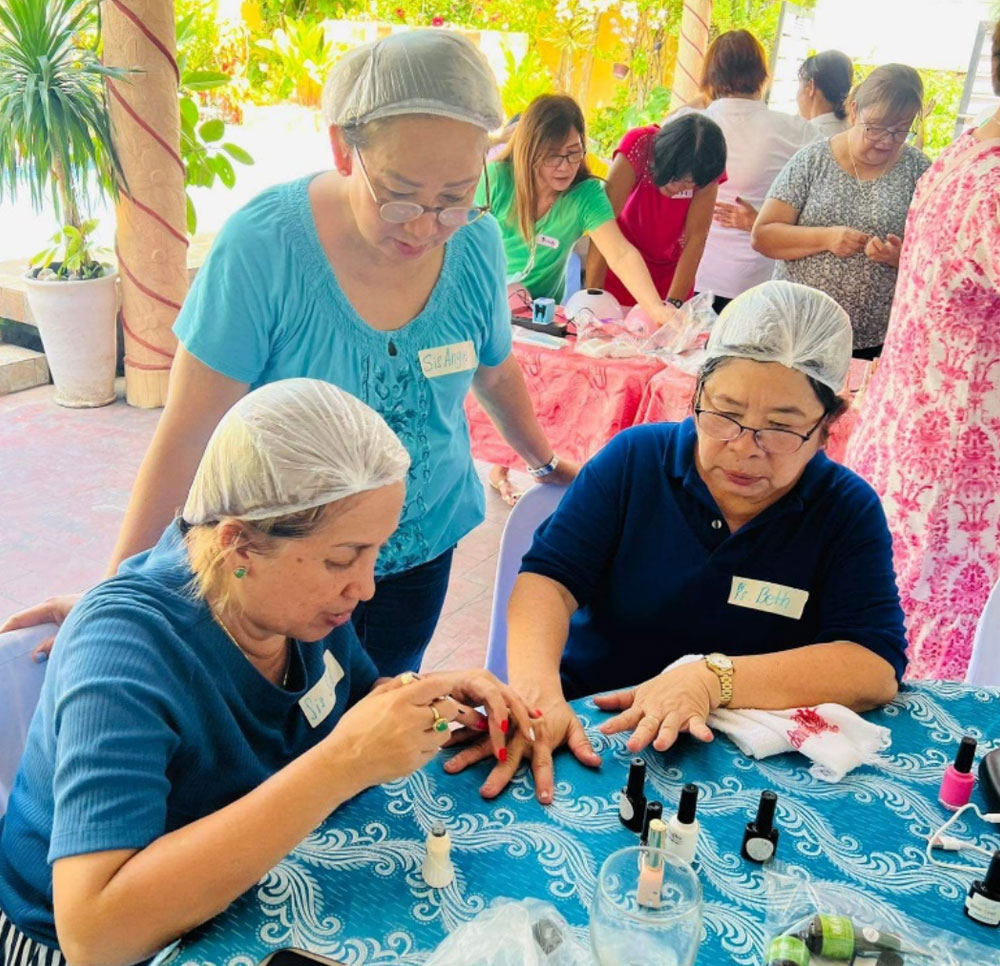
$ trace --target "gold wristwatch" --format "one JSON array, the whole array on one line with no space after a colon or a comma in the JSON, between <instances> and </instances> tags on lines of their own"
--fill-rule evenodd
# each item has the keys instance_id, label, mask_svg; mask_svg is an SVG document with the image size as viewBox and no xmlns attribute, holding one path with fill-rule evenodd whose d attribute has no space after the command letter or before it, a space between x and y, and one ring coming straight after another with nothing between
<instances>
[{"instance_id":1,"label":"gold wristwatch","mask_svg":"<svg viewBox=\"0 0 1000 966\"><path fill-rule=\"evenodd\" d=\"M719 707L727 707L733 698L733 682L734 666L732 660L724 654L716 652L705 656L704 660L706 664L718 677L720 682L721 695Z\"/></svg>"}]
</instances>

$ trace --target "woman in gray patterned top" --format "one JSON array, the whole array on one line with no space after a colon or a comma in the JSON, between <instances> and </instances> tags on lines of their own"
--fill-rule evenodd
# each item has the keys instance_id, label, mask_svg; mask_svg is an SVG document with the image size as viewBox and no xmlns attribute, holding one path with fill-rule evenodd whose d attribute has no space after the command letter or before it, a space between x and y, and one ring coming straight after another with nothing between
<instances>
[{"instance_id":1,"label":"woman in gray patterned top","mask_svg":"<svg viewBox=\"0 0 1000 966\"><path fill-rule=\"evenodd\" d=\"M865 358L877 357L885 336L895 288L904 225L917 180L931 163L927 157L907 143L911 126L921 107L924 88L916 71L906 65L892 64L877 68L860 84L849 104L850 129L827 140L814 142L794 155L774 181L752 231L752 244L756 251L778 260L773 277L810 285L832 295L850 315L854 333L854 356Z\"/></svg>"}]
</instances>

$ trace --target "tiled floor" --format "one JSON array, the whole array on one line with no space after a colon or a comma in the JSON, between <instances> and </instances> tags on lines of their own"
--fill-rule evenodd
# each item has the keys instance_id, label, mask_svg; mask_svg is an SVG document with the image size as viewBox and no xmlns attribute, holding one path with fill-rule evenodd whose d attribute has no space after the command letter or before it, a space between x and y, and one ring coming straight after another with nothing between
<instances>
[{"instance_id":1,"label":"tiled floor","mask_svg":"<svg viewBox=\"0 0 1000 966\"><path fill-rule=\"evenodd\" d=\"M0 397L0 621L13 611L38 602L51 595L84 589L101 578L115 541L135 475L160 411L138 410L121 402L96 410L67 410L54 404L51 385ZM441 621L425 657L425 668L481 666L485 655L498 544L508 510L496 494L487 488L487 519L459 544L455 555L451 581ZM486 466L477 467L485 480Z\"/></svg>"}]
</instances>

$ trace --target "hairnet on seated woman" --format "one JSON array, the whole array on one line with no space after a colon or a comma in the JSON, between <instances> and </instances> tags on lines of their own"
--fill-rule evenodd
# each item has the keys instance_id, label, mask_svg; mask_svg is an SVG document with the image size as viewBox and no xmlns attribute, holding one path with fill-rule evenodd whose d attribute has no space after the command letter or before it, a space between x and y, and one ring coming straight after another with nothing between
<instances>
[{"instance_id":1,"label":"hairnet on seated woman","mask_svg":"<svg viewBox=\"0 0 1000 966\"><path fill-rule=\"evenodd\" d=\"M410 464L409 454L380 415L359 400L326 381L298 377L267 384L244 396L226 413L210 437L181 514L186 524L195 525L230 517L253 521L298 512L405 480Z\"/></svg>"},{"instance_id":2,"label":"hairnet on seated woman","mask_svg":"<svg viewBox=\"0 0 1000 966\"><path fill-rule=\"evenodd\" d=\"M460 34L440 29L425 29L392 34L380 40L364 44L347 52L332 68L323 91L323 113L328 125L358 126L383 118L417 114L435 115L469 123L489 132L497 129L503 124L504 114L496 79L483 53L469 40Z\"/></svg>"},{"instance_id":3,"label":"hairnet on seated woman","mask_svg":"<svg viewBox=\"0 0 1000 966\"><path fill-rule=\"evenodd\" d=\"M778 363L804 373L838 393L845 385L852 353L853 333L848 314L834 299L822 291L800 284L782 280L773 280L755 286L735 298L723 309L709 336L705 364L716 358L731 357Z\"/></svg>"}]
</instances>

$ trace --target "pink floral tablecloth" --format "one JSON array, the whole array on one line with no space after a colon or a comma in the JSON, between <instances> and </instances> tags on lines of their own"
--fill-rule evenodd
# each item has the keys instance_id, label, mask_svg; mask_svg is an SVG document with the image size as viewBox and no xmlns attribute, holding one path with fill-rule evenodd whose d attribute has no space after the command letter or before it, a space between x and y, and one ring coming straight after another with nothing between
<instances>
[{"instance_id":1,"label":"pink floral tablecloth","mask_svg":"<svg viewBox=\"0 0 1000 966\"><path fill-rule=\"evenodd\" d=\"M642 423L666 421L680 421L690 415L692 398L696 381L695 377L673 366L666 366L652 377L646 385L635 419L635 423ZM851 395L852 405L832 427L826 453L832 459L842 462L850 434L858 422L858 407L852 403L859 401L861 391L867 384L872 363L856 359L851 362L848 378L848 390Z\"/></svg>"},{"instance_id":2,"label":"pink floral tablecloth","mask_svg":"<svg viewBox=\"0 0 1000 966\"><path fill-rule=\"evenodd\" d=\"M643 356L627 359L598 359L573 352L571 339L567 348L556 350L515 341L513 351L521 367L536 414L555 451L562 457L582 462L594 454L617 432L634 424L644 393L650 381L664 367L658 360ZM523 469L524 464L503 440L471 393L466 402L473 456L484 461Z\"/></svg>"}]
</instances>

